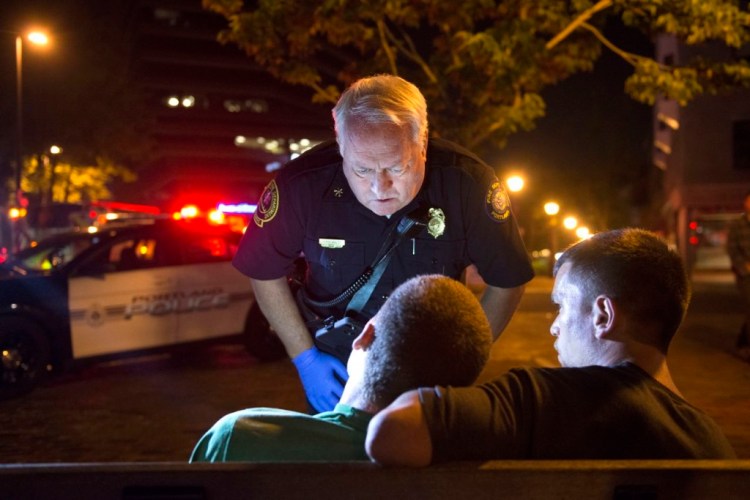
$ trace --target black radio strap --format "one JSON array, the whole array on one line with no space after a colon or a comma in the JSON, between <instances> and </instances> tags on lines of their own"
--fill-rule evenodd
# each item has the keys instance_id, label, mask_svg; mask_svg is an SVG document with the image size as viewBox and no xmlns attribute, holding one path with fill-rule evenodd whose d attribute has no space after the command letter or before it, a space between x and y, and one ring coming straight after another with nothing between
<instances>
[{"instance_id":1,"label":"black radio strap","mask_svg":"<svg viewBox=\"0 0 750 500\"><path fill-rule=\"evenodd\" d=\"M346 309L347 313L359 313L365 306L386 268L396 248L404 239L415 235L426 223L424 210L418 209L408 214L405 214L389 234L380 249L372 265L367 267L363 274L343 292L334 298L324 302L313 300L301 288L302 298L308 305L319 308L326 308L335 306L352 297Z\"/></svg>"},{"instance_id":2,"label":"black radio strap","mask_svg":"<svg viewBox=\"0 0 750 500\"><path fill-rule=\"evenodd\" d=\"M375 288L388 265L395 250L403 239L407 238L416 233L420 228L420 224L417 220L406 215L402 219L397 226L396 235L390 246L380 258L372 271L372 274L367 281L354 295L347 306L345 315L359 314L368 302Z\"/></svg>"}]
</instances>

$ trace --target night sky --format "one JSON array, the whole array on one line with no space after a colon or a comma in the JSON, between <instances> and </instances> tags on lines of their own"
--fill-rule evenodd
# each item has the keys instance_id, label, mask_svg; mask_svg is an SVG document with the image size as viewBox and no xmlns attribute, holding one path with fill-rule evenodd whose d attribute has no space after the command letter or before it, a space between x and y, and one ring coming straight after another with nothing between
<instances>
[{"instance_id":1,"label":"night sky","mask_svg":"<svg viewBox=\"0 0 750 500\"><path fill-rule=\"evenodd\" d=\"M636 224L631 209L632 205L644 205L649 201L643 184L655 173L651 164L652 108L629 97L624 90L625 79L632 73L632 66L605 49L592 72L578 74L543 92L547 107L547 115L539 121L534 131L517 133L509 139L507 147L490 160L502 175L517 171L526 174L528 190L513 197L522 217L541 216L541 207L545 200L554 199L568 210L598 229L608 220L621 224ZM624 49L644 55L652 54L652 44L643 36L614 24L604 33Z\"/></svg>"}]
</instances>

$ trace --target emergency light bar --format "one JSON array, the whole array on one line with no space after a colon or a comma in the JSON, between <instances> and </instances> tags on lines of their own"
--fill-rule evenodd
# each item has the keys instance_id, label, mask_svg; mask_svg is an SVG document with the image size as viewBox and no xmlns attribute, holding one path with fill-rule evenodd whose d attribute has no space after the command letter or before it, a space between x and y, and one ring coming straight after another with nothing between
<instances>
[{"instance_id":1,"label":"emergency light bar","mask_svg":"<svg viewBox=\"0 0 750 500\"><path fill-rule=\"evenodd\" d=\"M231 204L219 203L217 208L220 212L232 214L253 214L257 208L256 204L241 203L237 204Z\"/></svg>"}]
</instances>

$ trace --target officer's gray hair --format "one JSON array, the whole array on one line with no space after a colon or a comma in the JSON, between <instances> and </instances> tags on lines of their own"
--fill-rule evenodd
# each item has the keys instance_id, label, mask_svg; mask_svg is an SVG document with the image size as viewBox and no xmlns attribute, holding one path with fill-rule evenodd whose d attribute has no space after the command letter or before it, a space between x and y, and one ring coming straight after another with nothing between
<instances>
[{"instance_id":1,"label":"officer's gray hair","mask_svg":"<svg viewBox=\"0 0 750 500\"><path fill-rule=\"evenodd\" d=\"M405 127L411 140L423 150L426 144L428 128L427 105L424 96L415 85L397 76L384 74L360 79L354 83L343 93L332 111L337 139L341 153L344 153L345 139L352 128L361 125L372 125L391 124L401 127Z\"/></svg>"}]
</instances>

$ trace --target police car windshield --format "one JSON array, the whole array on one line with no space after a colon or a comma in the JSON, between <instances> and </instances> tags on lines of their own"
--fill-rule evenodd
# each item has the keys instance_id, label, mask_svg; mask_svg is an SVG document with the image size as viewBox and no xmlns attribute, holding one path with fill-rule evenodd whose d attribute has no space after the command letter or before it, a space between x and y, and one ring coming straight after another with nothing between
<instances>
[{"instance_id":1,"label":"police car windshield","mask_svg":"<svg viewBox=\"0 0 750 500\"><path fill-rule=\"evenodd\" d=\"M46 271L62 267L70 262L94 244L95 235L87 234L77 234L50 238L43 241L33 247L24 249L13 256L13 265L19 265L27 270L34 271Z\"/></svg>"}]
</instances>

